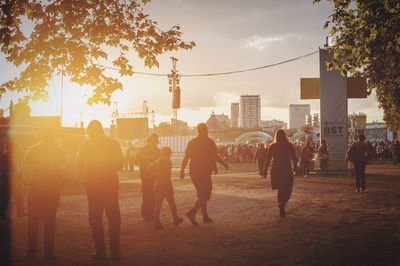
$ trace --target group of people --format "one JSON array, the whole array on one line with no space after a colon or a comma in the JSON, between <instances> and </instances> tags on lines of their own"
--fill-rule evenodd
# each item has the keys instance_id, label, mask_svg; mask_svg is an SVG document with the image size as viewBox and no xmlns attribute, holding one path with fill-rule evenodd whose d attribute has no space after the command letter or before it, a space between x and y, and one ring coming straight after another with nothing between
<instances>
[{"instance_id":1,"label":"group of people","mask_svg":"<svg viewBox=\"0 0 400 266\"><path fill-rule=\"evenodd\" d=\"M121 256L120 249L120 235L121 217L119 203L119 184L118 173L124 165L124 156L120 145L117 141L105 136L103 128L99 121L94 120L89 123L87 130L89 138L82 144L76 157L77 172L83 174L86 184L89 222L95 247L92 258L101 259L106 257L106 250L103 220L104 213L108 220L111 257L118 260ZM61 188L71 174L71 169L67 154L58 144L56 140L57 133L53 130L47 128L42 134L39 142L27 150L23 162L23 175L29 179L28 194L28 210L27 214L28 246L26 260L36 257L39 222L44 221L44 241L45 257L49 260L55 260L54 247L54 242L56 223L56 216L61 193ZM158 136L154 134L149 137L147 145L138 151L136 160L139 164L142 184L142 215L145 220L154 222L155 229L161 229L160 213L164 199L168 202L173 218L174 225L179 225L184 221L177 213L171 177L172 166L171 159L172 150L168 147L158 148ZM188 143L179 177L184 178L186 165L190 160L190 168L189 173L196 189L198 198L186 215L193 225L198 225L196 218L197 211L201 210L204 223L209 223L213 221L208 214L207 203L211 196L212 186L211 175L217 172L217 161L227 168L227 164L218 154L217 148L213 140L209 138L206 124L198 124L198 136ZM1 164L1 188L8 192L9 185L3 182L9 182L10 170L12 163L11 157L6 152ZM1 207L9 201L1 199Z\"/></svg>"},{"instance_id":2,"label":"group of people","mask_svg":"<svg viewBox=\"0 0 400 266\"><path fill-rule=\"evenodd\" d=\"M370 163L374 160L380 162L380 163L385 159L391 159L393 163L393 165L395 165L400 162L400 143L397 139L392 141L377 141L371 142L367 141L366 143L368 146L368 163Z\"/></svg>"},{"instance_id":3,"label":"group of people","mask_svg":"<svg viewBox=\"0 0 400 266\"><path fill-rule=\"evenodd\" d=\"M105 136L103 128L99 121L93 119L87 127L88 139L82 144L76 157L77 170L85 176L90 226L95 247L92 257L96 259L106 258L105 238L102 218L105 213L108 220L111 257L118 260L121 256L120 249L120 233L121 217L119 203L119 184L118 173L124 165L124 157L120 145L117 141ZM46 258L50 260L57 259L53 252L56 221L56 215L60 198L61 187L69 175L70 163L66 154L57 144L55 131L45 130L39 143L31 147L26 153L23 164L23 173L30 178L28 197L28 246L27 259L33 258L37 250L37 240L39 221L44 219L44 246ZM142 200L141 215L147 221L153 222L156 229L161 229L160 213L164 199L169 203L174 225L180 225L184 220L178 215L171 178L172 167L171 158L172 150L168 147L158 148L158 136L152 133L145 146L138 151L135 160L139 165L142 187ZM217 162L228 168L228 165L219 153L220 151L213 140L209 138L206 124L202 123L197 126L198 136L188 143L180 170L180 178L184 178L186 168L189 162L189 174L197 192L197 199L186 215L192 225L199 225L195 215L200 209L204 223L209 223L214 220L209 216L207 207L212 191L212 174L218 173ZM293 185L293 178L298 166L298 157L302 162L303 167L312 152L311 143L305 143L300 152L300 156L296 156L296 146L289 142L283 130L277 130L273 143L266 148L263 144L259 145L253 156L257 159L261 177L270 173L272 190L278 190L277 197L280 216L286 217L285 207L291 196ZM365 176L364 172L369 150L368 145L364 143L365 137L361 135L358 142L351 145L347 152L347 158L354 163L356 170L356 191L366 191ZM326 144L323 140L317 150L321 157L328 153ZM1 171L7 171L7 167Z\"/></svg>"},{"instance_id":4,"label":"group of people","mask_svg":"<svg viewBox=\"0 0 400 266\"><path fill-rule=\"evenodd\" d=\"M241 163L252 162L254 161L254 157L257 150L257 145L255 144L221 144L219 145L218 146L218 152L222 158L226 161L230 163Z\"/></svg>"},{"instance_id":5,"label":"group of people","mask_svg":"<svg viewBox=\"0 0 400 266\"><path fill-rule=\"evenodd\" d=\"M303 143L298 143L294 145L295 153L297 159L298 157L297 164L298 162L297 169L301 170L304 177L306 177L309 175L312 161L314 161L314 170L320 170L326 175L328 170L328 166L329 154L327 145L325 140L321 140L321 144L316 145L310 141L307 141ZM254 155L254 159L257 163L260 177L264 177L265 178L268 171L265 171L265 168L267 156L270 145L265 145L262 143L257 145L258 146L256 151Z\"/></svg>"}]
</instances>

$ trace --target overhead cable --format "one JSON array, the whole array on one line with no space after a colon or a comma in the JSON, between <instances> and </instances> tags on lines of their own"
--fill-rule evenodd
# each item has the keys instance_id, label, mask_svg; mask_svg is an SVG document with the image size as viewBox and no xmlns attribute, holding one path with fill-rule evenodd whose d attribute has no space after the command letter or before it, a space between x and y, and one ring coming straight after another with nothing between
<instances>
[{"instance_id":1,"label":"overhead cable","mask_svg":"<svg viewBox=\"0 0 400 266\"><path fill-rule=\"evenodd\" d=\"M190 74L182 74L181 77L199 77L218 76L236 74L241 73L264 69L280 65L299 60L300 59L305 58L318 53L318 50L307 54L286 60L275 63L257 67L239 70L223 72L212 73ZM167 76L167 74L156 73L144 72L134 72L134 74L142 75L155 76ZM115 70L119 71L121 69L114 67L107 66L100 64L95 64L95 65L108 69Z\"/></svg>"}]
</instances>

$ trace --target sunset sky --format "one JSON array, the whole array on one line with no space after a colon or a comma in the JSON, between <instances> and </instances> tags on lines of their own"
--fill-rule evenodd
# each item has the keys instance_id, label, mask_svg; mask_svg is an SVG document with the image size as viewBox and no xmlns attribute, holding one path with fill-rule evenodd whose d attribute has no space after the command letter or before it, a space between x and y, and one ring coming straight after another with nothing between
<instances>
[{"instance_id":1,"label":"sunset sky","mask_svg":"<svg viewBox=\"0 0 400 266\"><path fill-rule=\"evenodd\" d=\"M177 65L181 74L195 74L221 72L251 68L278 62L315 51L324 45L327 32L322 26L331 12L332 4L325 2L313 5L311 0L288 1L256 0L243 1L221 0L216 1L176 0L153 0L144 8L153 20L158 22L160 28L167 29L178 23L182 28L184 41L195 41L197 46L193 50L166 54L159 57L160 69L146 69L142 61L132 54L131 61L137 71L167 74L171 68L171 55L179 59ZM300 77L318 77L319 71L318 54L309 57L283 65L247 73L215 77L203 77L181 78L182 96L182 108L178 113L178 118L186 121L191 125L205 121L211 112L230 114L230 102L237 102L241 94L260 94L262 101L262 120L277 119L288 121L288 105L295 103L311 103L312 113L319 113L319 100L300 100ZM168 79L164 77L134 75L121 78L125 88L113 96L113 102L117 102L119 112L141 112L144 99L148 101L149 109L156 111L156 122L169 120L172 114L171 105L171 96L168 91ZM101 105L90 107L84 104L91 90L71 83L66 79L64 85L64 126L74 126L81 118L86 122L94 118L101 120L106 126L110 124L112 107ZM32 103L33 115L56 115L60 113L61 99L60 88L62 79L56 75L49 86L49 102ZM374 95L367 99L349 100L349 112L366 112L368 121L382 120L382 113L378 108ZM0 55L1 83L15 76L19 72ZM7 108L10 99L17 99L17 94L5 94L0 101L0 108ZM117 76L114 70L106 70L111 74ZM103 63L111 66L111 60Z\"/></svg>"}]
</instances>

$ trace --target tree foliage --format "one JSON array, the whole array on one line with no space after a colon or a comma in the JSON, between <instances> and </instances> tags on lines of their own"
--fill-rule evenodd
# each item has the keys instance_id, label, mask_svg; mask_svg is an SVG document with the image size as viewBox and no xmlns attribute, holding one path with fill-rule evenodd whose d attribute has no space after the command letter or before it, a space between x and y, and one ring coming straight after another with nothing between
<instances>
[{"instance_id":1,"label":"tree foliage","mask_svg":"<svg viewBox=\"0 0 400 266\"><path fill-rule=\"evenodd\" d=\"M341 70L342 74L357 76L364 75L368 80L368 86L369 92L375 90L379 103L379 107L383 109L384 113L384 119L391 128L396 129L400 129L400 9L400 0L326 0L334 3L334 9L324 27L330 29L329 33L332 38L332 45L326 48L333 54L333 61L328 63L328 68ZM313 2L319 2L322 0L316 0Z\"/></svg>"},{"instance_id":2,"label":"tree foliage","mask_svg":"<svg viewBox=\"0 0 400 266\"><path fill-rule=\"evenodd\" d=\"M98 64L99 60L112 60L112 65L118 69L121 76L134 74L134 67L130 64L128 56L130 51L134 51L144 62L145 66L150 68L160 66L156 57L163 53L180 49L190 49L195 46L194 42L186 42L181 39L182 33L179 26L174 26L170 29L165 31L159 29L156 22L143 13L143 5L147 4L149 0L29 0L0 0L0 49L8 61L23 69L18 76L0 85L0 95L7 91L26 92L34 99L47 98L47 87L51 78L61 72L73 82L82 85L90 85L93 89L93 93L88 101L89 104L100 103L110 104L112 92L122 88L122 83L116 78L106 75L105 68ZM33 25L33 29L30 33L23 27L27 25ZM110 58L113 50L118 50L117 58Z\"/></svg>"}]
</instances>

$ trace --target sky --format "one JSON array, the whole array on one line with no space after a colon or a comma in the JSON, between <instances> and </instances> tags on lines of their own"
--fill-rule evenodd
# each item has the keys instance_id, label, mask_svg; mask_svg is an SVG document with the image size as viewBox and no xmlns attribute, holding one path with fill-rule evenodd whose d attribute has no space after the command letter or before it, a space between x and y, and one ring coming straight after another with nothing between
<instances>
[{"instance_id":1,"label":"sky","mask_svg":"<svg viewBox=\"0 0 400 266\"><path fill-rule=\"evenodd\" d=\"M167 74L172 66L170 56L178 58L177 67L181 74L194 74L223 72L251 68L271 64L313 52L324 45L328 32L322 28L332 10L332 4L323 2L314 5L312 0L249 0L245 1L233 0L152 0L143 10L158 22L160 29L167 29L175 25L180 25L183 32L183 40L196 42L196 46L193 50L168 53L159 57L160 68L146 69L142 60L131 54L130 59L136 71ZM288 104L311 104L312 113L319 113L319 100L300 100L300 77L319 77L319 63L318 54L315 55L282 65L257 71L216 77L189 77L181 79L181 108L178 112L178 119L185 120L191 125L206 121L212 112L230 114L230 103L239 101L240 95L261 95L262 120L280 119L288 123L289 117ZM36 102L31 104L33 115L59 115L63 109L63 126L74 126L82 120L86 123L92 119L100 119L107 127L110 123L112 111L117 108L120 113L142 112L142 101L147 101L150 110L154 110L156 123L170 120L172 116L171 96L168 90L168 79L164 77L135 75L120 78L123 84L123 91L118 91L113 95L112 106L99 105L90 107L85 103L92 89L71 83L68 79L64 79L64 92L61 98L61 76L55 76L49 84L49 101ZM378 107L375 96L371 95L366 99L349 99L349 112L366 112L368 121L382 121L383 113ZM0 55L0 83L12 78L20 71L4 60L4 56ZM19 97L14 93L6 93L0 100L0 108L7 108L11 99L15 100ZM114 70L107 70L108 74L119 77ZM111 59L107 63L111 66Z\"/></svg>"}]
</instances>

